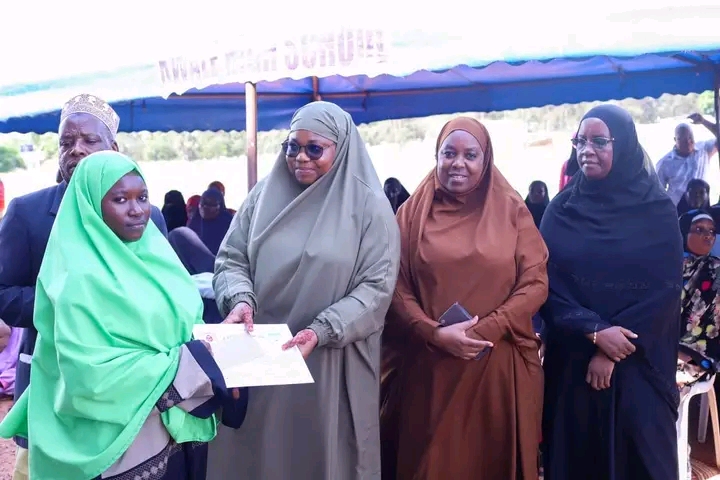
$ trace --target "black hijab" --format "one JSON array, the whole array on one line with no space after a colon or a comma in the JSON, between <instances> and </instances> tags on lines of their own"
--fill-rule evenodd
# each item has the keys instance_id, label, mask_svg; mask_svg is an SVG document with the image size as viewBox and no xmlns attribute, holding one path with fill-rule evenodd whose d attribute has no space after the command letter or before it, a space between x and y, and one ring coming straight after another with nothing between
<instances>
[{"instance_id":1,"label":"black hijab","mask_svg":"<svg viewBox=\"0 0 720 480\"><path fill-rule=\"evenodd\" d=\"M708 194L708 200L706 200L705 204L700 208L704 210L709 211L711 207L709 201L710 185L705 181L701 179L691 179L686 187L686 191L683 195L678 203L677 208L677 213L679 217L687 212L691 210L691 208L687 201L686 197L688 192L694 187L700 187L705 189Z\"/></svg>"},{"instance_id":2,"label":"black hijab","mask_svg":"<svg viewBox=\"0 0 720 480\"><path fill-rule=\"evenodd\" d=\"M631 218L640 213L647 215L648 222L653 214L657 214L665 225L672 223L677 224L676 216L669 220L663 217L667 210L669 197L660 187L657 177L650 161L639 142L632 117L623 109L614 105L601 105L590 110L582 119L598 118L607 125L613 138L613 166L607 177L601 180L589 180L583 173L575 174L565 190L554 198L549 207L563 207L555 212L565 224L571 217L577 229L579 225L575 220L594 225L620 221L623 225L633 223ZM576 152L574 151L570 164L578 166ZM645 225L627 226L632 231L643 229Z\"/></svg>"},{"instance_id":3,"label":"black hijab","mask_svg":"<svg viewBox=\"0 0 720 480\"><path fill-rule=\"evenodd\" d=\"M684 252L694 255L689 249L687 243L687 238L691 228L694 218L701 214L705 214L711 217L712 221L717 224L717 214L713 214L712 210L702 208L704 209L695 209L687 211L679 217L679 227L682 235Z\"/></svg>"},{"instance_id":4,"label":"black hijab","mask_svg":"<svg viewBox=\"0 0 720 480\"><path fill-rule=\"evenodd\" d=\"M219 206L219 211L218 216L211 220L204 220L199 212L191 220L188 225L189 228L196 232L202 241L214 255L217 255L218 249L228 230L233 217L226 207L224 197L220 191L216 188L212 188L207 190L202 194L201 203L206 200L213 200L217 202Z\"/></svg>"},{"instance_id":5,"label":"black hijab","mask_svg":"<svg viewBox=\"0 0 720 480\"><path fill-rule=\"evenodd\" d=\"M187 214L185 201L182 193L176 190L171 190L165 194L164 204L161 210L166 222L168 232L182 226L186 226L187 222Z\"/></svg>"},{"instance_id":6,"label":"black hijab","mask_svg":"<svg viewBox=\"0 0 720 480\"><path fill-rule=\"evenodd\" d=\"M386 196L390 202L394 212L397 213L397 211L404 202L411 196L398 179L390 176L384 183L384 191Z\"/></svg>"},{"instance_id":7,"label":"black hijab","mask_svg":"<svg viewBox=\"0 0 720 480\"><path fill-rule=\"evenodd\" d=\"M530 193L525 197L525 203L533 218L536 226L539 228L542 217L550 201L548 193L548 189L546 183L542 181L537 180L530 183L529 192L536 186L543 186L545 193L542 203L532 203L530 200Z\"/></svg>"},{"instance_id":8,"label":"black hijab","mask_svg":"<svg viewBox=\"0 0 720 480\"><path fill-rule=\"evenodd\" d=\"M674 382L679 338L680 304L683 264L683 245L674 204L661 188L653 168L639 142L633 120L625 110L613 105L603 105L592 109L583 117L600 119L608 126L613 142L613 162L611 171L604 180L590 180L581 172L575 175L570 184L551 201L541 222L541 232L550 252L548 267L550 295L541 313L548 326L548 356L552 343L589 360L595 350L595 346L566 333L588 334L612 326L624 326L640 336L634 341L638 351L616 366L615 379L620 372L630 382L640 374L666 402L671 410L677 407L678 395ZM648 390L636 388L632 395L651 395ZM670 478L669 470L652 478ZM666 464L651 468L670 469Z\"/></svg>"}]
</instances>

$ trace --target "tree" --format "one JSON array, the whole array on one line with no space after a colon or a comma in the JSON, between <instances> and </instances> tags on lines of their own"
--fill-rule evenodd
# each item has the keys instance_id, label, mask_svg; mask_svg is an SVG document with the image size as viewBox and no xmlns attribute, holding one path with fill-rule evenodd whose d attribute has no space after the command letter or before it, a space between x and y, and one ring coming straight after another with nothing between
<instances>
[{"instance_id":1,"label":"tree","mask_svg":"<svg viewBox=\"0 0 720 480\"><path fill-rule=\"evenodd\" d=\"M701 113L708 115L712 115L714 112L714 93L711 91L706 91L698 96L698 105Z\"/></svg>"},{"instance_id":2,"label":"tree","mask_svg":"<svg viewBox=\"0 0 720 480\"><path fill-rule=\"evenodd\" d=\"M205 158L234 157L246 156L247 132L196 132L171 132L163 133L141 132L118 135L117 142L121 151L138 161L196 160ZM522 122L526 125L529 132L576 130L585 112L601 102L587 102L572 105L548 106L500 112L469 112L465 114L482 121L487 120L505 120ZM701 94L677 95L664 95L659 98L627 99L615 103L627 109L638 123L652 123L664 118L685 116L695 112L714 114L714 93L709 91ZM358 126L359 132L368 146L387 144L402 144L436 136L441 124L457 114L420 118L382 121ZM0 135L0 145L5 145L15 152L21 144L31 143L44 152L45 160L58 158L58 139L55 133L42 135ZM280 150L280 145L290 134L286 129L258 133L257 150L259 154L277 154ZM1 168L22 168L22 162L16 165L15 160L8 160Z\"/></svg>"},{"instance_id":3,"label":"tree","mask_svg":"<svg viewBox=\"0 0 720 480\"><path fill-rule=\"evenodd\" d=\"M228 156L233 157L237 157L242 156L246 154L247 144L247 136L245 131L241 132L233 131L228 133Z\"/></svg>"},{"instance_id":4,"label":"tree","mask_svg":"<svg viewBox=\"0 0 720 480\"><path fill-rule=\"evenodd\" d=\"M12 147L0 145L0 172L9 172L18 168L25 168L24 162L18 150Z\"/></svg>"}]
</instances>

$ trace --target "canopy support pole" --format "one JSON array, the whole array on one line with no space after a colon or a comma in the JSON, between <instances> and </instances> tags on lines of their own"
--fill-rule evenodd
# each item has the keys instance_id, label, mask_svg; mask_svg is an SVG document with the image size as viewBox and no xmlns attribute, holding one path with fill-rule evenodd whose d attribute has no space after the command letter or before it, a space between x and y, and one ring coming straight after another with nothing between
<instances>
[{"instance_id":1,"label":"canopy support pole","mask_svg":"<svg viewBox=\"0 0 720 480\"><path fill-rule=\"evenodd\" d=\"M246 81L245 86L246 127L247 141L247 172L248 194L257 182L257 147L258 125L258 116L257 93L255 84Z\"/></svg>"},{"instance_id":2,"label":"canopy support pole","mask_svg":"<svg viewBox=\"0 0 720 480\"><path fill-rule=\"evenodd\" d=\"M312 78L312 90L313 88L312 100L313 102L322 100L322 98L319 93L319 81L318 77L314 76Z\"/></svg>"}]
</instances>

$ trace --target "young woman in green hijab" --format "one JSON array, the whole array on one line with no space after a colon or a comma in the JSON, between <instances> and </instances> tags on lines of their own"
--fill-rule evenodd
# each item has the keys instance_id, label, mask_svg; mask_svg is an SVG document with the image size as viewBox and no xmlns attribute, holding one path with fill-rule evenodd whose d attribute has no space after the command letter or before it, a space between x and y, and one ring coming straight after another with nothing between
<instances>
[{"instance_id":1,"label":"young woman in green hijab","mask_svg":"<svg viewBox=\"0 0 720 480\"><path fill-rule=\"evenodd\" d=\"M29 478L36 480L145 479L164 480L201 480L205 478L207 443L217 434L214 414L226 392L223 377L204 342L192 340L193 324L201 323L203 304L195 285L166 240L151 221L147 188L137 164L118 152L93 153L78 165L65 195L52 230L37 281L34 322L39 334L32 365L31 384L0 425L0 437L19 435L29 439Z\"/></svg>"}]
</instances>

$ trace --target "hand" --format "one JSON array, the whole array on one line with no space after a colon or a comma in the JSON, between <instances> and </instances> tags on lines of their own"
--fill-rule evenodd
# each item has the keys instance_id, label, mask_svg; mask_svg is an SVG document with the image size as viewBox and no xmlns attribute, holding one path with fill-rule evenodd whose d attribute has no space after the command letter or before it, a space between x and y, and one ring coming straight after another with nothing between
<instances>
[{"instance_id":1,"label":"hand","mask_svg":"<svg viewBox=\"0 0 720 480\"><path fill-rule=\"evenodd\" d=\"M245 324L247 332L252 332L254 327L253 310L251 306L245 302L240 302L233 308L222 323L225 324Z\"/></svg>"},{"instance_id":2,"label":"hand","mask_svg":"<svg viewBox=\"0 0 720 480\"><path fill-rule=\"evenodd\" d=\"M690 115L687 118L691 120L693 124L704 124L704 120L705 120L702 114L698 113L694 113Z\"/></svg>"},{"instance_id":3,"label":"hand","mask_svg":"<svg viewBox=\"0 0 720 480\"><path fill-rule=\"evenodd\" d=\"M629 330L618 326L614 326L597 332L596 337L596 344L609 359L615 362L621 361L631 354L635 352L636 348L629 340L639 338L636 334Z\"/></svg>"},{"instance_id":4,"label":"hand","mask_svg":"<svg viewBox=\"0 0 720 480\"><path fill-rule=\"evenodd\" d=\"M445 327L439 327L435 329L431 342L448 353L462 359L471 360L475 358L482 350L493 346L492 342L472 339L466 335L466 331L476 325L478 321L477 316L470 320Z\"/></svg>"},{"instance_id":5,"label":"hand","mask_svg":"<svg viewBox=\"0 0 720 480\"><path fill-rule=\"evenodd\" d=\"M282 346L282 350L287 350L293 347L297 346L302 354L303 359L307 359L310 354L318 344L318 338L314 331L310 329L304 329L297 333L294 338Z\"/></svg>"},{"instance_id":6,"label":"hand","mask_svg":"<svg viewBox=\"0 0 720 480\"><path fill-rule=\"evenodd\" d=\"M606 389L610 387L611 378L614 370L615 363L602 352L597 352L592 358L588 366L588 370L586 376L586 381L593 389L598 390Z\"/></svg>"}]
</instances>

